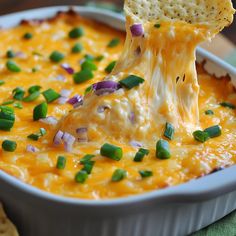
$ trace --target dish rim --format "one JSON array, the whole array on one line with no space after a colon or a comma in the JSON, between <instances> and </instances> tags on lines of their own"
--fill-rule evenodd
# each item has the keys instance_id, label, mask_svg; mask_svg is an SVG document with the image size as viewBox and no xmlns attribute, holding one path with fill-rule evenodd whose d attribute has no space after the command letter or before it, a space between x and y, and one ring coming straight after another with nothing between
<instances>
[{"instance_id":1,"label":"dish rim","mask_svg":"<svg viewBox=\"0 0 236 236\"><path fill-rule=\"evenodd\" d=\"M37 188L18 179L0 170L0 179L12 187L33 197L60 204L65 204L75 206L85 206L102 207L117 206L135 204L142 202L155 201L159 203L176 202L174 203L189 202L196 202L209 200L232 191L236 190L236 165L234 165L218 172L174 186L169 187L165 189L155 190L139 194L111 199L101 199L97 200L74 198L53 194ZM92 18L101 16L108 17L118 23L114 28L122 29L122 25L124 24L124 17L120 14L105 10L92 7L80 6L54 6L52 7L46 7L27 10L0 16L0 25L8 19L13 17L19 19L18 23L24 19L35 19L50 18L60 11L68 11L72 7L74 11L79 13L81 16L92 14ZM234 76L236 77L236 68L235 68L214 55L201 48L197 48L197 54L218 65ZM102 22L111 26L111 24L103 19ZM28 16L30 15L34 16L33 18Z\"/></svg>"}]
</instances>

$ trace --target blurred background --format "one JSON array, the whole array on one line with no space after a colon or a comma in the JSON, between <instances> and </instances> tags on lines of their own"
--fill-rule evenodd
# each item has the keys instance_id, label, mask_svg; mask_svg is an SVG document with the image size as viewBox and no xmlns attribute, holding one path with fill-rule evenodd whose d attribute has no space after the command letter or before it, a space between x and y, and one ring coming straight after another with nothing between
<instances>
[{"instance_id":1,"label":"blurred background","mask_svg":"<svg viewBox=\"0 0 236 236\"><path fill-rule=\"evenodd\" d=\"M116 11L121 12L123 4L123 0L104 0L106 1L98 0L90 0L92 1L86 0L0 0L0 15L28 9L47 6L64 5L87 5L106 8ZM222 32L222 35L217 36L212 43L207 43L202 46L222 58L229 62L236 67L236 47L235 49L236 41L236 19L233 24ZM232 0L235 8L236 8L236 1Z\"/></svg>"}]
</instances>

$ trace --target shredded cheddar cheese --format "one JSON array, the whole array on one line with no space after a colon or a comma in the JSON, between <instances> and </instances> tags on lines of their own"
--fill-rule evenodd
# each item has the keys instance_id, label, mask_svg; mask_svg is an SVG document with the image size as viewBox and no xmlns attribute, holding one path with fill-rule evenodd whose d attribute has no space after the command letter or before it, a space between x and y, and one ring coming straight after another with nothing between
<instances>
[{"instance_id":1,"label":"shredded cheddar cheese","mask_svg":"<svg viewBox=\"0 0 236 236\"><path fill-rule=\"evenodd\" d=\"M216 78L206 73L200 64L195 72L195 46L206 37L206 28L196 32L196 26L177 21L174 26L166 21L155 27L156 22L148 22L144 25L145 38L132 38L130 28L134 21L128 16L126 44L124 34L100 23L84 19L73 13L60 13L52 20L26 22L14 28L1 30L2 40L0 47L1 57L0 80L5 82L0 86L0 104L8 102L5 106L14 108L15 119L13 128L9 131L0 130L0 141L9 140L18 143L14 152L0 149L0 169L27 183L46 191L64 196L91 199L100 199L122 197L176 185L207 174L220 167L226 167L236 163L236 116L234 109L220 105L223 101L236 105L236 98L234 88L229 78ZM198 128L203 130L215 125L220 125L222 134L203 143L196 141L191 133ZM106 81L111 81L119 87L114 91L103 91L100 95L93 84L103 81L106 76ZM67 140L72 137L77 141L68 153L62 143L66 138L67 133ZM171 139L164 136L167 121L175 129ZM160 139L169 142L169 148L164 143L160 143L162 154L157 158L156 142ZM109 76L105 68L115 60L117 65ZM47 111L40 109L35 111L35 107L47 103ZM11 92L17 87L21 87L17 92L18 97L24 96L19 100L15 99L16 93ZM10 69L5 64L10 60L16 64ZM59 145L54 145L55 134L58 134ZM32 120L34 112L43 119ZM131 82L119 82L133 75ZM51 117L50 121L45 121L44 116ZM213 112L210 116L205 113L209 110ZM13 53L13 57L9 58L9 50ZM71 104L63 103L71 98ZM28 32L32 37L23 37ZM79 96L84 96L82 105Z\"/></svg>"}]
</instances>

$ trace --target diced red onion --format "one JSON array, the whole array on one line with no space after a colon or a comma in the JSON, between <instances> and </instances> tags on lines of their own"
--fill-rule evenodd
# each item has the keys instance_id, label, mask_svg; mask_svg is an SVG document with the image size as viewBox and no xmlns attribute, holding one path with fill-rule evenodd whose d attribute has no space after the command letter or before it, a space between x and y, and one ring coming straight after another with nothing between
<instances>
[{"instance_id":1,"label":"diced red onion","mask_svg":"<svg viewBox=\"0 0 236 236\"><path fill-rule=\"evenodd\" d=\"M88 134L87 136L88 129L85 127L81 127L77 129L76 128L76 132L78 135L78 141L81 142L87 142L88 140Z\"/></svg>"},{"instance_id":2,"label":"diced red onion","mask_svg":"<svg viewBox=\"0 0 236 236\"><path fill-rule=\"evenodd\" d=\"M60 145L62 143L62 139L64 134L60 129L56 134L53 140L53 143L56 145Z\"/></svg>"},{"instance_id":3,"label":"diced red onion","mask_svg":"<svg viewBox=\"0 0 236 236\"><path fill-rule=\"evenodd\" d=\"M130 112L129 117L130 122L133 124L135 123L135 113L134 112Z\"/></svg>"},{"instance_id":4,"label":"diced red onion","mask_svg":"<svg viewBox=\"0 0 236 236\"><path fill-rule=\"evenodd\" d=\"M61 64L61 67L69 74L74 74L74 69L71 67L69 67L71 66L66 63L62 63L64 64Z\"/></svg>"},{"instance_id":5,"label":"diced red onion","mask_svg":"<svg viewBox=\"0 0 236 236\"><path fill-rule=\"evenodd\" d=\"M72 150L73 145L75 141L76 140L74 136L66 132L65 132L62 138L62 139L64 143L65 150L68 152L71 152Z\"/></svg>"},{"instance_id":6,"label":"diced red onion","mask_svg":"<svg viewBox=\"0 0 236 236\"><path fill-rule=\"evenodd\" d=\"M32 145L27 145L26 150L28 152L34 153L35 152L39 152L39 149Z\"/></svg>"},{"instance_id":7,"label":"diced red onion","mask_svg":"<svg viewBox=\"0 0 236 236\"><path fill-rule=\"evenodd\" d=\"M133 24L130 28L131 33L133 37L139 37L143 35L144 33L144 29L142 25L143 24L136 23L138 24Z\"/></svg>"},{"instance_id":8,"label":"diced red onion","mask_svg":"<svg viewBox=\"0 0 236 236\"><path fill-rule=\"evenodd\" d=\"M102 81L97 83L93 85L93 89L95 90L95 94L99 96L102 95L106 94L107 93L112 93L119 89L120 87L119 83L115 82L116 81L107 80L106 81Z\"/></svg>"},{"instance_id":9,"label":"diced red onion","mask_svg":"<svg viewBox=\"0 0 236 236\"><path fill-rule=\"evenodd\" d=\"M72 104L74 108L76 108L82 105L83 103L83 97L79 95L76 95L74 96L67 101L67 103L71 104L71 106Z\"/></svg>"},{"instance_id":10,"label":"diced red onion","mask_svg":"<svg viewBox=\"0 0 236 236\"><path fill-rule=\"evenodd\" d=\"M142 147L143 145L139 142L134 140L133 139L130 143L131 146L136 147Z\"/></svg>"},{"instance_id":11,"label":"diced red onion","mask_svg":"<svg viewBox=\"0 0 236 236\"><path fill-rule=\"evenodd\" d=\"M48 117L40 119L39 121L46 124L55 126L56 124L57 126L58 120L54 117L52 116L48 116Z\"/></svg>"},{"instance_id":12,"label":"diced red onion","mask_svg":"<svg viewBox=\"0 0 236 236\"><path fill-rule=\"evenodd\" d=\"M108 105L102 105L104 106L100 106L97 108L97 112L100 113L104 113L106 109L107 110L111 109L112 108Z\"/></svg>"}]
</instances>

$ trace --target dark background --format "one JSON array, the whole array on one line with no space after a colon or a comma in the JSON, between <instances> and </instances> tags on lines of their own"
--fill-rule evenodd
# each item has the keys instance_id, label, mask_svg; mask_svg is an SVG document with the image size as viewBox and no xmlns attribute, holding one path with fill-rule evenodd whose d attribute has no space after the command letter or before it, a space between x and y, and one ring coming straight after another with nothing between
<instances>
[{"instance_id":1,"label":"dark background","mask_svg":"<svg viewBox=\"0 0 236 236\"><path fill-rule=\"evenodd\" d=\"M101 1L75 0L0 0L0 15L27 9L41 7L45 6L62 5L81 5L86 4L89 2L97 2L95 3L101 2ZM235 45L236 43L236 19L233 24L229 27L223 31L224 35L228 37ZM106 2L108 2L116 4L121 8L122 8L123 2L122 0L106 0ZM235 8L236 8L236 1L232 0Z\"/></svg>"}]
</instances>

